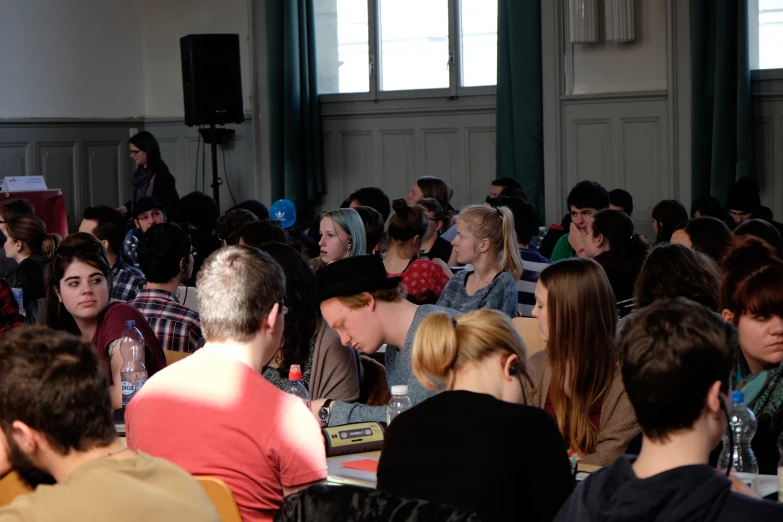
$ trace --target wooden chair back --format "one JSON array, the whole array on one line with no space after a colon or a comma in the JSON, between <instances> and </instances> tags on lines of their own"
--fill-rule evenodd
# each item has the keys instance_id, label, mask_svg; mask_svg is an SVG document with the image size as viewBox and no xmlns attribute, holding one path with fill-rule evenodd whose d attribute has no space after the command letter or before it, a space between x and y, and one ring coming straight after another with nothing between
<instances>
[{"instance_id":1,"label":"wooden chair back","mask_svg":"<svg viewBox=\"0 0 783 522\"><path fill-rule=\"evenodd\" d=\"M512 318L512 322L525 343L528 357L539 351L543 350L546 346L546 344L541 338L537 319L524 317Z\"/></svg>"},{"instance_id":2,"label":"wooden chair back","mask_svg":"<svg viewBox=\"0 0 783 522\"><path fill-rule=\"evenodd\" d=\"M190 355L190 353L164 349L164 353L166 360L167 365L170 365L183 359Z\"/></svg>"},{"instance_id":3,"label":"wooden chair back","mask_svg":"<svg viewBox=\"0 0 783 522\"><path fill-rule=\"evenodd\" d=\"M17 472L13 471L0 480L0 507L10 504L16 497L27 494L32 492L32 489L27 486L20 478Z\"/></svg>"},{"instance_id":4,"label":"wooden chair back","mask_svg":"<svg viewBox=\"0 0 783 522\"><path fill-rule=\"evenodd\" d=\"M205 491L212 502L215 506L222 522L243 522L232 491L224 481L216 477L202 476L194 476L198 482Z\"/></svg>"}]
</instances>

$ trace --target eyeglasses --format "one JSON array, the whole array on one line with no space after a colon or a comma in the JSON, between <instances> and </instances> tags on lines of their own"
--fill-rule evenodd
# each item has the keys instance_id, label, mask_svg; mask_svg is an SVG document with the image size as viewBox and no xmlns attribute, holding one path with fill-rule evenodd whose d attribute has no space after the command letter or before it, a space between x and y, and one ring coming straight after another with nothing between
<instances>
[{"instance_id":1,"label":"eyeglasses","mask_svg":"<svg viewBox=\"0 0 783 522\"><path fill-rule=\"evenodd\" d=\"M142 152L144 152L138 149L134 150L132 149L129 151L131 156L134 156Z\"/></svg>"},{"instance_id":2,"label":"eyeglasses","mask_svg":"<svg viewBox=\"0 0 783 522\"><path fill-rule=\"evenodd\" d=\"M278 314L284 316L288 314L289 312L289 308L283 303L279 303L280 305ZM264 316L265 318L268 317L271 312L271 309L269 313L268 311Z\"/></svg>"}]
</instances>

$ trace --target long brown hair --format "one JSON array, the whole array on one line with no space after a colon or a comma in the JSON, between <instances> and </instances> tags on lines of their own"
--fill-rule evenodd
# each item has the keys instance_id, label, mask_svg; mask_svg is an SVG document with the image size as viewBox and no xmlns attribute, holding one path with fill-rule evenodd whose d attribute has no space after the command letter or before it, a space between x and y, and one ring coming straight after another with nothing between
<instances>
[{"instance_id":1,"label":"long brown hair","mask_svg":"<svg viewBox=\"0 0 783 522\"><path fill-rule=\"evenodd\" d=\"M500 271L509 273L518 281L522 274L523 266L518 247L513 212L507 207L491 208L480 205L473 205L465 208L459 215L459 219L465 221L469 229L478 240L489 239L498 257L497 266Z\"/></svg>"},{"instance_id":2,"label":"long brown hair","mask_svg":"<svg viewBox=\"0 0 783 522\"><path fill-rule=\"evenodd\" d=\"M41 256L48 262L53 258L55 249L61 240L60 236L56 234L47 234L46 230L46 226L37 216L16 216L6 221L6 225L7 235L9 239L21 241L27 248L31 255L37 255Z\"/></svg>"},{"instance_id":3,"label":"long brown hair","mask_svg":"<svg viewBox=\"0 0 783 522\"><path fill-rule=\"evenodd\" d=\"M560 261L542 271L539 280L549 293L547 299L549 334L547 353L551 371L550 390L539 390L540 393L549 393L561 433L570 439L570 448L583 455L594 453L598 439L598 430L590 419L601 407L618 367L618 359L615 343L615 334L617 317L615 298L606 274L599 264L587 257ZM570 391L570 403L564 391L567 386Z\"/></svg>"},{"instance_id":4,"label":"long brown hair","mask_svg":"<svg viewBox=\"0 0 783 522\"><path fill-rule=\"evenodd\" d=\"M109 291L111 291L113 278L105 249L101 241L90 234L79 232L70 235L60 244L53 257L53 261L48 267L46 280L45 325L56 330L64 330L79 336L80 331L73 317L59 300L55 288L59 289L61 280L64 276L66 269L75 261L79 261L94 267L100 271L106 279Z\"/></svg>"}]
</instances>

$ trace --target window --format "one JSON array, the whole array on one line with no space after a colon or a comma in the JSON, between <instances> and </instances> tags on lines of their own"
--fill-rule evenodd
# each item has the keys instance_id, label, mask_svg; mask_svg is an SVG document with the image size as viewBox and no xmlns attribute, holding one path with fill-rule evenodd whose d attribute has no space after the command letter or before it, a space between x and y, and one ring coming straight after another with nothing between
<instances>
[{"instance_id":1,"label":"window","mask_svg":"<svg viewBox=\"0 0 783 522\"><path fill-rule=\"evenodd\" d=\"M406 96L400 91L416 91L415 96L450 96L469 93L476 87L496 85L497 67L497 2L484 0L315 0L316 18L316 48L318 64L318 86L320 94L361 94L377 98Z\"/></svg>"},{"instance_id":2,"label":"window","mask_svg":"<svg viewBox=\"0 0 783 522\"><path fill-rule=\"evenodd\" d=\"M749 4L750 22L750 43L751 69L776 69L783 68L783 0L750 0Z\"/></svg>"}]
</instances>

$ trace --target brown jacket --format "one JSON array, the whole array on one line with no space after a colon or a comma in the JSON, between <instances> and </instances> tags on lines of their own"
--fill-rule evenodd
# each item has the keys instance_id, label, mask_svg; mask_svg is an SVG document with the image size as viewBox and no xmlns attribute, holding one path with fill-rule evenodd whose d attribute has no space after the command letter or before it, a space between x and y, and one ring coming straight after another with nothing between
<instances>
[{"instance_id":1,"label":"brown jacket","mask_svg":"<svg viewBox=\"0 0 783 522\"><path fill-rule=\"evenodd\" d=\"M617 370L601 408L598 442L595 451L582 459L583 463L603 466L611 464L624 454L629 443L640 431L636 416L623 385L621 371ZM528 365L528 370L533 383L533 388L526 386L528 404L544 409L552 375L546 350L545 350L536 353L529 358Z\"/></svg>"},{"instance_id":2,"label":"brown jacket","mask_svg":"<svg viewBox=\"0 0 783 522\"><path fill-rule=\"evenodd\" d=\"M310 394L312 399L328 398L345 402L354 402L358 400L360 395L360 365L357 352L350 347L342 345L337 333L326 325L326 321L321 321L317 336L310 385Z\"/></svg>"}]
</instances>

